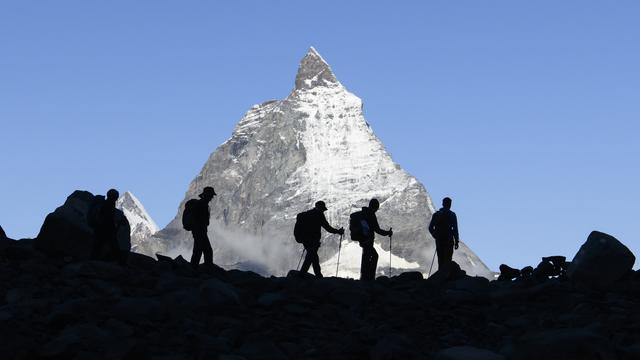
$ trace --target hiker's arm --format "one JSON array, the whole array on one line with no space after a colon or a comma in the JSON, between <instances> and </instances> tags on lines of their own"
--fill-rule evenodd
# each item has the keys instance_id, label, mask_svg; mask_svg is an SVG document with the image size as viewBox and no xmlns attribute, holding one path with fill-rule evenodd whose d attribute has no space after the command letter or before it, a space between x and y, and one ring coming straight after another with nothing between
<instances>
[{"instance_id":1,"label":"hiker's arm","mask_svg":"<svg viewBox=\"0 0 640 360\"><path fill-rule=\"evenodd\" d=\"M434 238L435 236L435 221L437 214L438 213L434 213L432 216L432 218L428 227L428 229L430 233Z\"/></svg>"},{"instance_id":2,"label":"hiker's arm","mask_svg":"<svg viewBox=\"0 0 640 360\"><path fill-rule=\"evenodd\" d=\"M321 225L327 232L335 234L340 233L341 231L332 227L328 222L325 217L323 213L321 216Z\"/></svg>"},{"instance_id":3,"label":"hiker's arm","mask_svg":"<svg viewBox=\"0 0 640 360\"><path fill-rule=\"evenodd\" d=\"M387 231L383 230L379 227L379 224L376 217L373 217L372 222L374 224L371 224L372 226L373 231L383 236L387 236L391 235L391 231Z\"/></svg>"},{"instance_id":4,"label":"hiker's arm","mask_svg":"<svg viewBox=\"0 0 640 360\"><path fill-rule=\"evenodd\" d=\"M457 248L459 241L459 235L458 228L457 217L455 213L453 213L453 229L452 229L455 241L456 248Z\"/></svg>"}]
</instances>

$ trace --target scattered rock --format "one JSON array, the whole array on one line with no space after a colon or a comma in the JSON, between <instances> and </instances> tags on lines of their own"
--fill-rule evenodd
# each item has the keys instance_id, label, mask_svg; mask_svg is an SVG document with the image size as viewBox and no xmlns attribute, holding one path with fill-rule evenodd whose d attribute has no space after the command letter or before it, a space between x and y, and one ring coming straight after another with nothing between
<instances>
[{"instance_id":1,"label":"scattered rock","mask_svg":"<svg viewBox=\"0 0 640 360\"><path fill-rule=\"evenodd\" d=\"M166 310L158 300L147 298L122 298L113 306L111 313L115 318L121 321L131 323L143 323L147 321L159 321L165 318L165 310Z\"/></svg>"},{"instance_id":2,"label":"scattered rock","mask_svg":"<svg viewBox=\"0 0 640 360\"><path fill-rule=\"evenodd\" d=\"M402 273L399 275L394 277L395 280L400 282L417 281L422 280L424 279L422 273L417 271L409 271L407 272Z\"/></svg>"},{"instance_id":3,"label":"scattered rock","mask_svg":"<svg viewBox=\"0 0 640 360\"><path fill-rule=\"evenodd\" d=\"M256 339L244 343L240 349L240 354L248 360L278 360L287 359L284 353L272 342L268 340L264 339Z\"/></svg>"},{"instance_id":4,"label":"scattered rock","mask_svg":"<svg viewBox=\"0 0 640 360\"><path fill-rule=\"evenodd\" d=\"M157 261L151 257L137 253L133 252L128 255L127 264L132 267L147 270L151 270L156 265Z\"/></svg>"},{"instance_id":5,"label":"scattered rock","mask_svg":"<svg viewBox=\"0 0 640 360\"><path fill-rule=\"evenodd\" d=\"M258 304L262 305L263 306L270 306L282 304L284 301L285 303L286 298L282 293L278 292L275 293L271 292L269 293L265 293L259 296L257 300Z\"/></svg>"},{"instance_id":6,"label":"scattered rock","mask_svg":"<svg viewBox=\"0 0 640 360\"><path fill-rule=\"evenodd\" d=\"M391 334L380 338L370 352L370 360L383 360L406 359L418 359L419 355L415 350L415 345L407 338L401 335Z\"/></svg>"},{"instance_id":7,"label":"scattered rock","mask_svg":"<svg viewBox=\"0 0 640 360\"><path fill-rule=\"evenodd\" d=\"M519 269L515 269L505 264L501 264L499 267L500 272L500 276L498 278L499 281L510 281L519 277L520 277L521 273Z\"/></svg>"},{"instance_id":8,"label":"scattered rock","mask_svg":"<svg viewBox=\"0 0 640 360\"><path fill-rule=\"evenodd\" d=\"M200 288L200 293L203 300L210 306L222 307L225 306L238 305L240 302L240 298L236 290L230 285L222 282L216 279L209 279L204 282Z\"/></svg>"},{"instance_id":9,"label":"scattered rock","mask_svg":"<svg viewBox=\"0 0 640 360\"><path fill-rule=\"evenodd\" d=\"M606 339L587 329L561 329L557 330L549 330L526 335L517 340L512 353L507 355L511 359L519 360L538 359L615 359L615 353L611 345Z\"/></svg>"},{"instance_id":10,"label":"scattered rock","mask_svg":"<svg viewBox=\"0 0 640 360\"><path fill-rule=\"evenodd\" d=\"M567 276L575 282L599 289L605 289L631 271L635 261L635 257L631 251L619 241L610 235L596 231L593 231L575 256L567 271Z\"/></svg>"},{"instance_id":11,"label":"scattered rock","mask_svg":"<svg viewBox=\"0 0 640 360\"><path fill-rule=\"evenodd\" d=\"M489 290L489 280L483 277L478 277L464 276L464 277L446 284L447 288L452 289L471 292L474 293L485 292Z\"/></svg>"},{"instance_id":12,"label":"scattered rock","mask_svg":"<svg viewBox=\"0 0 640 360\"><path fill-rule=\"evenodd\" d=\"M439 351L435 356L433 360L504 360L505 357L501 355L488 350L482 349L477 348L469 346L456 346Z\"/></svg>"}]
</instances>

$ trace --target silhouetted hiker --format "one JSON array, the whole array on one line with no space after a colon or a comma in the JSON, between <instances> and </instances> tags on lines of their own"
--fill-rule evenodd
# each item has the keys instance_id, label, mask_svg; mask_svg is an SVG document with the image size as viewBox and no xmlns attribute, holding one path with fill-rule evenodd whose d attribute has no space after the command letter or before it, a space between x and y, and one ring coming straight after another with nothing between
<instances>
[{"instance_id":1,"label":"silhouetted hiker","mask_svg":"<svg viewBox=\"0 0 640 360\"><path fill-rule=\"evenodd\" d=\"M294 229L294 235L297 241L303 244L306 251L306 257L300 269L301 274L307 273L310 267L313 266L314 274L318 277L323 277L320 266L318 254L318 250L320 246L321 232L321 228L324 228L327 232L335 234L344 234L344 228L336 229L331 226L326 219L324 213L327 209L326 204L322 201L317 201L313 209L298 214L295 228Z\"/></svg>"},{"instance_id":2,"label":"silhouetted hiker","mask_svg":"<svg viewBox=\"0 0 640 360\"><path fill-rule=\"evenodd\" d=\"M452 200L446 196L442 202L443 207L434 214L429 225L429 231L436 241L436 248L438 259L438 270L448 274L450 267L454 248L458 250L459 244L459 239L457 217L455 213L451 210Z\"/></svg>"},{"instance_id":3,"label":"silhouetted hiker","mask_svg":"<svg viewBox=\"0 0 640 360\"><path fill-rule=\"evenodd\" d=\"M191 231L194 241L193 251L190 263L196 270L203 254L204 256L204 265L213 266L213 254L211 245L208 237L207 230L210 219L210 215L209 202L217 195L212 187L205 187L199 197L199 199L192 199L186 202L182 218L183 226L185 230Z\"/></svg>"},{"instance_id":4,"label":"silhouetted hiker","mask_svg":"<svg viewBox=\"0 0 640 360\"><path fill-rule=\"evenodd\" d=\"M363 250L361 264L361 275L360 280L365 281L374 281L377 267L378 255L374 247L375 233L385 236L392 236L393 232L391 228L387 231L380 229L376 215L380 205L378 200L374 198L370 200L369 207L363 207L361 211L351 214L350 223L351 239L358 241Z\"/></svg>"},{"instance_id":5,"label":"silhouetted hiker","mask_svg":"<svg viewBox=\"0 0 640 360\"><path fill-rule=\"evenodd\" d=\"M119 192L113 188L107 191L106 200L99 196L93 207L89 212L89 223L94 227L95 240L92 247L91 256L92 259L98 259L115 260L122 263L125 260L121 253L117 238L117 229L115 220L116 208L116 202L119 196ZM108 252L104 253L102 252L106 246Z\"/></svg>"}]
</instances>

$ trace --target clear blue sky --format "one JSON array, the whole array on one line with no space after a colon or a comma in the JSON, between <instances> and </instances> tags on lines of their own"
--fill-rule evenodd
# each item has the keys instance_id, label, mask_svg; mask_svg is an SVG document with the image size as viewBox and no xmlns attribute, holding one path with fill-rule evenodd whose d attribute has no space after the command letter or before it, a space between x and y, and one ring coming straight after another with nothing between
<instances>
[{"instance_id":1,"label":"clear blue sky","mask_svg":"<svg viewBox=\"0 0 640 360\"><path fill-rule=\"evenodd\" d=\"M598 229L616 236L639 255L640 144L640 1L421 1L399 3L360 1L232 1L2 1L0 10L0 223L11 238L35 237L46 214L61 204L75 188L101 193L112 186L135 193L161 227L173 217L187 187L212 151L230 135L234 126L252 104L286 97L292 88L297 65L309 46L314 46L331 65L341 83L364 100L366 117L396 161L421 181L438 204L443 196L452 196L460 221L462 239L494 270L503 262L516 266L535 265L541 256L559 254L572 257L591 230Z\"/></svg>"}]
</instances>

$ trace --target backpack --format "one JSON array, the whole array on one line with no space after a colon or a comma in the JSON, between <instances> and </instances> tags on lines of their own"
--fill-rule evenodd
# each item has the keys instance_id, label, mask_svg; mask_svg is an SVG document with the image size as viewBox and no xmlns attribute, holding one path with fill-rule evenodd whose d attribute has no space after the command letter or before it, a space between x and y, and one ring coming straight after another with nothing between
<instances>
[{"instance_id":1,"label":"backpack","mask_svg":"<svg viewBox=\"0 0 640 360\"><path fill-rule=\"evenodd\" d=\"M306 240L308 240L308 236L311 220L313 210L309 210L304 212L298 213L296 217L296 222L294 228L294 237L297 243L302 243Z\"/></svg>"},{"instance_id":2,"label":"backpack","mask_svg":"<svg viewBox=\"0 0 640 360\"><path fill-rule=\"evenodd\" d=\"M198 201L197 199L190 199L185 203L185 207L184 211L182 215L182 224L184 229L188 231L192 231L195 225L195 209L197 205Z\"/></svg>"},{"instance_id":3,"label":"backpack","mask_svg":"<svg viewBox=\"0 0 640 360\"><path fill-rule=\"evenodd\" d=\"M448 238L451 234L451 226L452 228L451 216L442 210L438 210L437 212L433 214L432 218L432 222L435 227L435 231L432 235L437 238Z\"/></svg>"},{"instance_id":4,"label":"backpack","mask_svg":"<svg viewBox=\"0 0 640 360\"><path fill-rule=\"evenodd\" d=\"M359 242L366 239L370 238L371 232L370 227L365 217L364 211L358 211L351 214L350 217L349 227L351 239Z\"/></svg>"}]
</instances>

